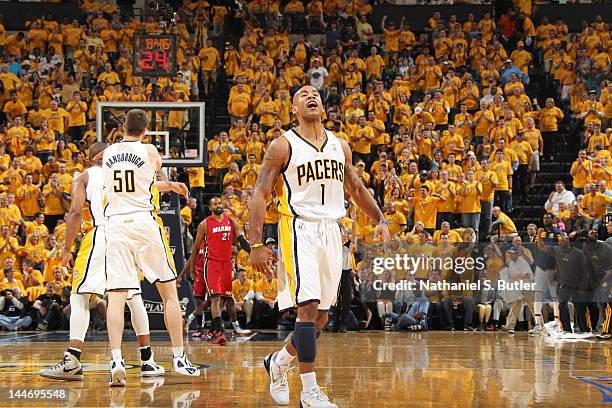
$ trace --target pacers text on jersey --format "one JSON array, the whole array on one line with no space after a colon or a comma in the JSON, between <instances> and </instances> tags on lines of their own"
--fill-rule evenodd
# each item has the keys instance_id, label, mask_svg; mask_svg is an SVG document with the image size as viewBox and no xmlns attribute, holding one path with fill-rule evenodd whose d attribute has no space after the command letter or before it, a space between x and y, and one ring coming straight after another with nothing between
<instances>
[{"instance_id":1,"label":"pacers text on jersey","mask_svg":"<svg viewBox=\"0 0 612 408\"><path fill-rule=\"evenodd\" d=\"M139 156L132 153L120 153L112 156L106 161L105 165L110 168L115 164L119 162L131 162L139 168L145 164L145 161Z\"/></svg>"},{"instance_id":2,"label":"pacers text on jersey","mask_svg":"<svg viewBox=\"0 0 612 408\"><path fill-rule=\"evenodd\" d=\"M336 160L327 158L323 159L319 159L299 165L297 168L298 184L300 187L304 183L324 179L324 180L329 179L335 180L343 182L344 164Z\"/></svg>"}]
</instances>

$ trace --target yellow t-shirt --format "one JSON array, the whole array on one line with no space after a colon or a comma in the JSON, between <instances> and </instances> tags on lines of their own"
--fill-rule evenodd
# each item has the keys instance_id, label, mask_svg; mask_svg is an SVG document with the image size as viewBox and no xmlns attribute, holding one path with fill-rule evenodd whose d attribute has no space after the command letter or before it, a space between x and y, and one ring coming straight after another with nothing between
<instances>
[{"instance_id":1,"label":"yellow t-shirt","mask_svg":"<svg viewBox=\"0 0 612 408\"><path fill-rule=\"evenodd\" d=\"M591 182L592 176L591 176L593 169L591 161L585 160L581 165L577 160L572 164L570 172L577 171L573 176L573 187L582 189L587 183Z\"/></svg>"},{"instance_id":2,"label":"yellow t-shirt","mask_svg":"<svg viewBox=\"0 0 612 408\"><path fill-rule=\"evenodd\" d=\"M252 280L247 278L243 284L236 278L232 283L232 291L235 301L242 301L249 292L254 290L254 283Z\"/></svg>"},{"instance_id":3,"label":"yellow t-shirt","mask_svg":"<svg viewBox=\"0 0 612 408\"><path fill-rule=\"evenodd\" d=\"M478 186L482 191L482 187L479 182L475 181L470 183L466 183L464 192L463 186L459 187L459 191L462 191L461 198L460 213L478 213L481 211L481 207L480 203L481 195L478 191Z\"/></svg>"},{"instance_id":4,"label":"yellow t-shirt","mask_svg":"<svg viewBox=\"0 0 612 408\"><path fill-rule=\"evenodd\" d=\"M438 209L440 205L441 201L438 197L427 196L424 200L419 196L415 196L412 200L413 205L414 209L414 220L415 224L420 221L424 223L425 228L435 228Z\"/></svg>"},{"instance_id":5,"label":"yellow t-shirt","mask_svg":"<svg viewBox=\"0 0 612 408\"><path fill-rule=\"evenodd\" d=\"M497 187L495 187L495 191L505 191L509 190L509 182L508 177L512 175L513 173L511 165L507 161L503 160L500 162L495 161L490 164L490 170L496 174L498 183Z\"/></svg>"},{"instance_id":6,"label":"yellow t-shirt","mask_svg":"<svg viewBox=\"0 0 612 408\"><path fill-rule=\"evenodd\" d=\"M68 127L79 126L83 126L86 124L86 120L87 104L83 101L76 103L72 100L67 103L66 110L68 113Z\"/></svg>"},{"instance_id":7,"label":"yellow t-shirt","mask_svg":"<svg viewBox=\"0 0 612 408\"><path fill-rule=\"evenodd\" d=\"M255 283L255 292L261 292L265 299L275 301L278 293L278 282L276 278L272 278L270 282L264 277Z\"/></svg>"}]
</instances>

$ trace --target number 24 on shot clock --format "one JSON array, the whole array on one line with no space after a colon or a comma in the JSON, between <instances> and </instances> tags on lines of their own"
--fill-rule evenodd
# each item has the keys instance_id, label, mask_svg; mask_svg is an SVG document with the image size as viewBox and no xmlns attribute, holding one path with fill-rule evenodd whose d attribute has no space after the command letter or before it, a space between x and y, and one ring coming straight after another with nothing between
<instances>
[{"instance_id":1,"label":"number 24 on shot clock","mask_svg":"<svg viewBox=\"0 0 612 408\"><path fill-rule=\"evenodd\" d=\"M170 35L161 35L145 34L134 37L134 54L133 73L136 76L149 77L170 77L176 75L176 40L174 36Z\"/></svg>"}]
</instances>

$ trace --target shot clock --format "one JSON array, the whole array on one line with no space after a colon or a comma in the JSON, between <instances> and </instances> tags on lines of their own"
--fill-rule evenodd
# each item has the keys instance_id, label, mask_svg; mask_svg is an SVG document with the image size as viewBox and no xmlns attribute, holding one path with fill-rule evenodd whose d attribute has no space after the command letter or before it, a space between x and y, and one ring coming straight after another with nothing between
<instances>
[{"instance_id":1,"label":"shot clock","mask_svg":"<svg viewBox=\"0 0 612 408\"><path fill-rule=\"evenodd\" d=\"M134 40L133 63L133 75L141 77L171 77L175 75L177 70L176 57L176 40L174 35L161 35L145 34L136 36Z\"/></svg>"}]
</instances>

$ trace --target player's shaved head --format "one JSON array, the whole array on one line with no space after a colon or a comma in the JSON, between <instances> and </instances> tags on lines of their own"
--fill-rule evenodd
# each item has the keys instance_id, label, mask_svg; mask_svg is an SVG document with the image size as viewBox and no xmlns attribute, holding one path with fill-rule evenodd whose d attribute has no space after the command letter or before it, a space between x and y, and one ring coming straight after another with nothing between
<instances>
[{"instance_id":1,"label":"player's shaved head","mask_svg":"<svg viewBox=\"0 0 612 408\"><path fill-rule=\"evenodd\" d=\"M92 160L101 152L106 149L107 145L108 146L106 142L94 142L89 148L89 158Z\"/></svg>"},{"instance_id":2,"label":"player's shaved head","mask_svg":"<svg viewBox=\"0 0 612 408\"><path fill-rule=\"evenodd\" d=\"M297 91L294 93L292 101L293 105L296 105L297 98L298 98L300 94L304 92L315 91L318 93L318 91L313 87L309 85L307 85L302 87Z\"/></svg>"},{"instance_id":3,"label":"player's shaved head","mask_svg":"<svg viewBox=\"0 0 612 408\"><path fill-rule=\"evenodd\" d=\"M123 125L126 135L133 136L140 136L146 129L149 123L149 119L147 115L143 110L139 109L133 109L128 111L124 125Z\"/></svg>"}]
</instances>

